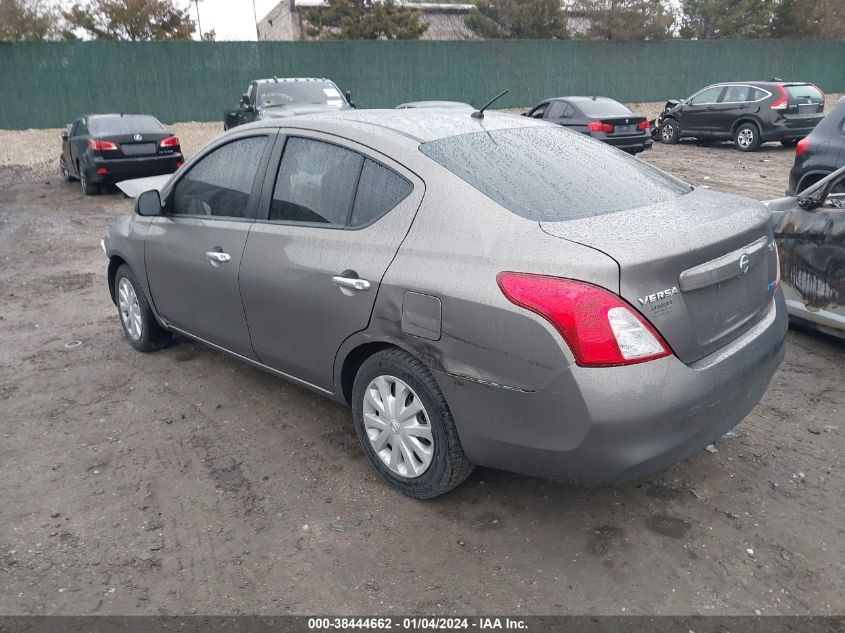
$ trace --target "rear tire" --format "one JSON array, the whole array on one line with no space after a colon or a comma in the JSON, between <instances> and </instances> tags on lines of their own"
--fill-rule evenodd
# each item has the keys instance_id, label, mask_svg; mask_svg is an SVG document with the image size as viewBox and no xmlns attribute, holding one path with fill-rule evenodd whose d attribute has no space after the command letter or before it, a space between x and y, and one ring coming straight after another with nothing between
<instances>
[{"instance_id":1,"label":"rear tire","mask_svg":"<svg viewBox=\"0 0 845 633\"><path fill-rule=\"evenodd\" d=\"M101 190L100 185L91 183L89 182L84 170L77 163L77 171L79 175L81 185L84 195L89 196L99 195Z\"/></svg>"},{"instance_id":2,"label":"rear tire","mask_svg":"<svg viewBox=\"0 0 845 633\"><path fill-rule=\"evenodd\" d=\"M736 149L742 152L752 152L758 149L761 141L759 131L756 125L752 123L742 123L734 132L734 142Z\"/></svg>"},{"instance_id":3,"label":"rear tire","mask_svg":"<svg viewBox=\"0 0 845 633\"><path fill-rule=\"evenodd\" d=\"M666 119L661 124L659 132L659 138L661 142L668 144L677 144L680 139L680 131L678 123L673 119Z\"/></svg>"},{"instance_id":4,"label":"rear tire","mask_svg":"<svg viewBox=\"0 0 845 633\"><path fill-rule=\"evenodd\" d=\"M794 148L798 145L798 140L796 139L790 139L788 140L782 140L781 143L783 147L790 148Z\"/></svg>"},{"instance_id":5,"label":"rear tire","mask_svg":"<svg viewBox=\"0 0 845 633\"><path fill-rule=\"evenodd\" d=\"M377 472L396 489L417 499L429 499L450 491L465 480L474 467L463 451L454 421L442 392L429 371L419 360L402 350L393 348L376 353L364 362L356 375L352 396L353 416L358 437L365 454ZM402 419L402 410L418 410L410 418ZM411 437L424 439L409 439L405 429L411 429ZM418 469L418 474L413 474L412 469ZM394 466L394 449L397 454ZM410 448L406 453L402 447Z\"/></svg>"},{"instance_id":6,"label":"rear tire","mask_svg":"<svg viewBox=\"0 0 845 633\"><path fill-rule=\"evenodd\" d=\"M113 292L118 308L119 315L125 336L131 345L139 352L150 352L167 346L172 341L172 335L159 325L154 315L143 290L134 274L127 264L123 264L118 269L115 276Z\"/></svg>"}]
</instances>

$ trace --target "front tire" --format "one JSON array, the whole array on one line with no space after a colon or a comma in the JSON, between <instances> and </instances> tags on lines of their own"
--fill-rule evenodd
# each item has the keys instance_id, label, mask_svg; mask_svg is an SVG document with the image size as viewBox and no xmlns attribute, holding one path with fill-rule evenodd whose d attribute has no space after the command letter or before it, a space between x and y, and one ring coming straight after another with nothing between
<instances>
[{"instance_id":1,"label":"front tire","mask_svg":"<svg viewBox=\"0 0 845 633\"><path fill-rule=\"evenodd\" d=\"M757 126L752 123L743 123L734 131L734 144L739 151L746 152L754 152L760 145L760 135Z\"/></svg>"},{"instance_id":2,"label":"front tire","mask_svg":"<svg viewBox=\"0 0 845 633\"><path fill-rule=\"evenodd\" d=\"M166 346L171 340L172 336L158 324L143 290L134 274L128 266L124 264L119 267L115 276L113 293L118 307L119 315L125 336L129 342L137 351L148 352L156 350Z\"/></svg>"},{"instance_id":3,"label":"front tire","mask_svg":"<svg viewBox=\"0 0 845 633\"><path fill-rule=\"evenodd\" d=\"M70 173L65 160L64 156L61 156L59 163L60 172L64 181L67 182L71 182L75 179Z\"/></svg>"},{"instance_id":4,"label":"front tire","mask_svg":"<svg viewBox=\"0 0 845 633\"><path fill-rule=\"evenodd\" d=\"M668 119L663 121L660 127L659 133L660 141L667 144L677 144L680 139L680 131L678 123L672 119Z\"/></svg>"},{"instance_id":5,"label":"front tire","mask_svg":"<svg viewBox=\"0 0 845 633\"><path fill-rule=\"evenodd\" d=\"M473 465L464 453L450 410L442 393L428 369L416 358L399 349L388 349L375 354L365 361L356 375L352 396L353 416L357 433L364 452L377 472L395 488L408 495L420 499L428 499L444 494L462 483L472 471Z\"/></svg>"}]
</instances>

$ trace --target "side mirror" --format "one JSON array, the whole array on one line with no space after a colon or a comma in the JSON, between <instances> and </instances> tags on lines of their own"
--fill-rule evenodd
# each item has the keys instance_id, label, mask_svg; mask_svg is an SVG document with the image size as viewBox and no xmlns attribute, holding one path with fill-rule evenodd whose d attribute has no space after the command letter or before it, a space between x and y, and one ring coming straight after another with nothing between
<instances>
[{"instance_id":1,"label":"side mirror","mask_svg":"<svg viewBox=\"0 0 845 633\"><path fill-rule=\"evenodd\" d=\"M346 100L351 107L355 109L356 106L353 99L351 91L347 90L346 92L345 90L345 96Z\"/></svg>"},{"instance_id":2,"label":"side mirror","mask_svg":"<svg viewBox=\"0 0 845 633\"><path fill-rule=\"evenodd\" d=\"M142 193L136 197L134 208L137 215L144 216L158 216L162 214L162 204L159 192L156 190L149 190Z\"/></svg>"},{"instance_id":3,"label":"side mirror","mask_svg":"<svg viewBox=\"0 0 845 633\"><path fill-rule=\"evenodd\" d=\"M61 135L62 140L68 140L69 136L69 135L67 131L63 131L62 130Z\"/></svg>"},{"instance_id":4,"label":"side mirror","mask_svg":"<svg viewBox=\"0 0 845 633\"><path fill-rule=\"evenodd\" d=\"M248 93L243 93L241 97L241 104L245 106L249 104L249 97Z\"/></svg>"}]
</instances>

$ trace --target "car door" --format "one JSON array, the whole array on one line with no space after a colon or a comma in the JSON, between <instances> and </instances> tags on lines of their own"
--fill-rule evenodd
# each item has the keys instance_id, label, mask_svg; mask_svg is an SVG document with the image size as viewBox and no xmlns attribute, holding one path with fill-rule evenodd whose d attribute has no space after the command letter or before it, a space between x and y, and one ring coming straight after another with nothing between
<instances>
[{"instance_id":1,"label":"car door","mask_svg":"<svg viewBox=\"0 0 845 633\"><path fill-rule=\"evenodd\" d=\"M86 150L89 137L89 133L87 125L87 120L84 118L79 118L75 124L71 132L68 143L69 161L68 165L72 168L72 172L75 176L79 177L78 163Z\"/></svg>"},{"instance_id":2,"label":"car door","mask_svg":"<svg viewBox=\"0 0 845 633\"><path fill-rule=\"evenodd\" d=\"M247 91L248 97L248 101L247 105L242 102L239 104L238 113L238 125L241 125L255 121L255 108L257 87L254 81L249 86Z\"/></svg>"},{"instance_id":3,"label":"car door","mask_svg":"<svg viewBox=\"0 0 845 633\"><path fill-rule=\"evenodd\" d=\"M750 113L752 109L750 103L753 88L746 85L730 85L725 87L716 104L712 106L711 121L714 135L730 136L734 123L740 116Z\"/></svg>"},{"instance_id":4,"label":"car door","mask_svg":"<svg viewBox=\"0 0 845 633\"><path fill-rule=\"evenodd\" d=\"M238 288L238 272L248 233L256 215L259 193L276 132L247 132L219 143L193 163L165 193L164 214L152 219L145 242L145 262L151 297L157 311L171 326L248 358L254 357Z\"/></svg>"},{"instance_id":5,"label":"car door","mask_svg":"<svg viewBox=\"0 0 845 633\"><path fill-rule=\"evenodd\" d=\"M534 107L527 115L532 118L539 119L543 119L547 109L549 105L549 102L544 102Z\"/></svg>"},{"instance_id":6,"label":"car door","mask_svg":"<svg viewBox=\"0 0 845 633\"><path fill-rule=\"evenodd\" d=\"M255 351L262 363L311 385L332 392L334 359L345 338L367 327L380 282L409 228L423 196L424 185L418 177L398 164L364 147L315 133L287 137L281 159L270 162L279 166L269 172L262 203L265 212L256 222L248 238L240 274L241 295Z\"/></svg>"},{"instance_id":7,"label":"car door","mask_svg":"<svg viewBox=\"0 0 845 633\"><path fill-rule=\"evenodd\" d=\"M79 118L71 124L67 126L67 137L62 140L62 157L68 170L69 174L73 175L77 173L73 159L72 140L79 122Z\"/></svg>"},{"instance_id":8,"label":"car door","mask_svg":"<svg viewBox=\"0 0 845 633\"><path fill-rule=\"evenodd\" d=\"M547 109L546 108L544 119L553 123L566 126L571 123L571 115L573 111L571 106L567 102L561 101L551 101Z\"/></svg>"},{"instance_id":9,"label":"car door","mask_svg":"<svg viewBox=\"0 0 845 633\"><path fill-rule=\"evenodd\" d=\"M714 108L723 90L723 86L715 86L704 89L689 99L687 103L681 108L680 125L683 132L701 136L710 136L713 126L713 116Z\"/></svg>"}]
</instances>

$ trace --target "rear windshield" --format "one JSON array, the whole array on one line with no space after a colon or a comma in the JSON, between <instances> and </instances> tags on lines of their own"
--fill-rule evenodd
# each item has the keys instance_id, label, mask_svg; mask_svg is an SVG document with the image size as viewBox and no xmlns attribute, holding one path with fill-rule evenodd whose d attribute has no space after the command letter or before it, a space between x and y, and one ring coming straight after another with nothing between
<instances>
[{"instance_id":1,"label":"rear windshield","mask_svg":"<svg viewBox=\"0 0 845 633\"><path fill-rule=\"evenodd\" d=\"M104 134L132 134L136 133L145 134L156 134L165 131L164 127L154 117L146 115L116 115L112 116L103 116L91 117L89 120L89 129L91 133L95 135Z\"/></svg>"},{"instance_id":2,"label":"rear windshield","mask_svg":"<svg viewBox=\"0 0 845 633\"><path fill-rule=\"evenodd\" d=\"M821 93L815 86L807 84L809 85L797 85L785 86L790 101L821 103L823 98Z\"/></svg>"},{"instance_id":3,"label":"rear windshield","mask_svg":"<svg viewBox=\"0 0 845 633\"><path fill-rule=\"evenodd\" d=\"M590 101L576 102L575 104L583 113L589 117L629 116L632 114L631 110L619 103L611 100L598 100L596 101Z\"/></svg>"},{"instance_id":4,"label":"rear windshield","mask_svg":"<svg viewBox=\"0 0 845 633\"><path fill-rule=\"evenodd\" d=\"M637 159L598 141L558 126L544 125L474 133L446 138L422 144L421 151L502 206L521 217L538 221L560 221L607 214L671 200L692 191L690 186Z\"/></svg>"}]
</instances>

